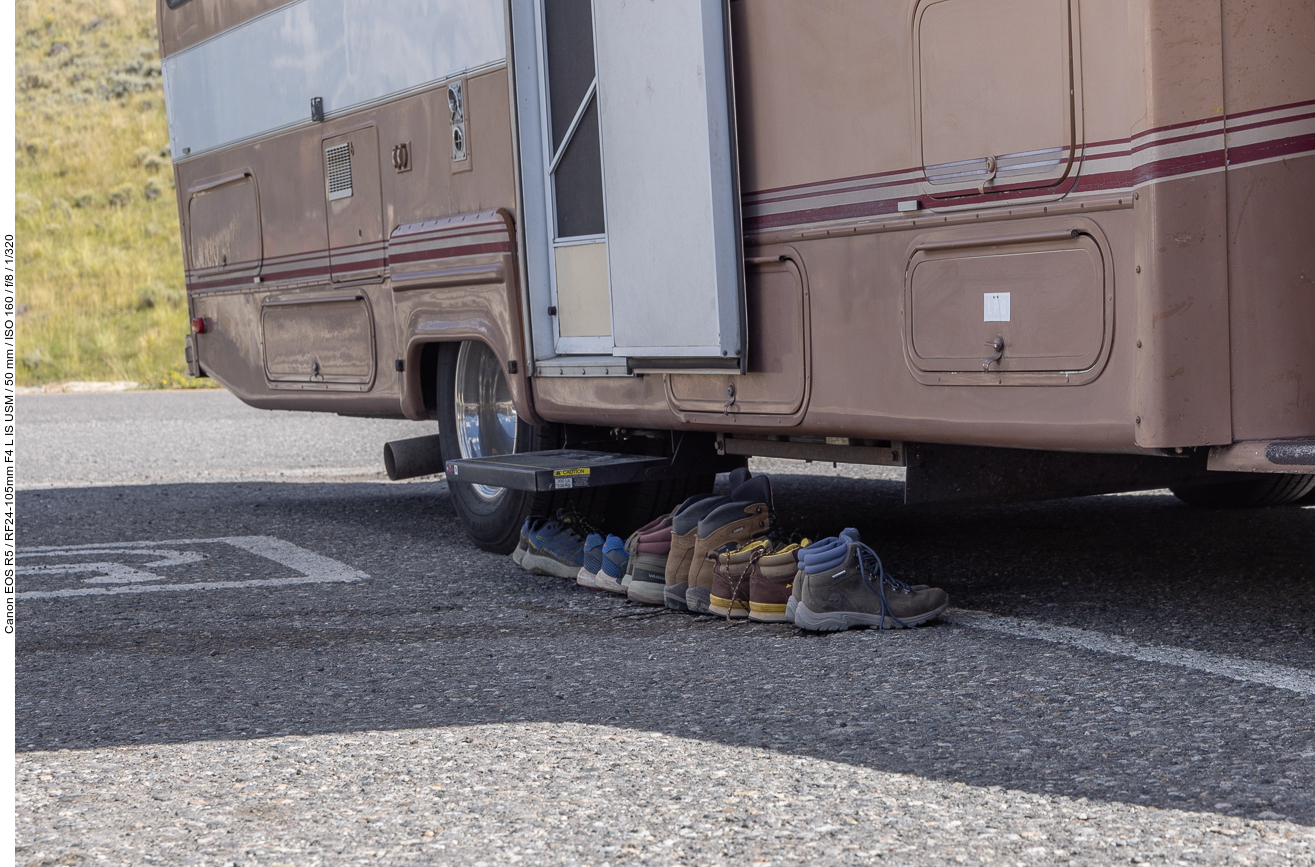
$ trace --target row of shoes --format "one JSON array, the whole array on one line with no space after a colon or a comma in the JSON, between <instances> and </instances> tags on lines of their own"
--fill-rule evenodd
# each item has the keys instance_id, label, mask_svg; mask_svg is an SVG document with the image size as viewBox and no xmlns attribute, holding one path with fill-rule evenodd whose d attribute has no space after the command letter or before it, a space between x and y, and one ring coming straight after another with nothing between
<instances>
[{"instance_id":1,"label":"row of shoes","mask_svg":"<svg viewBox=\"0 0 1315 867\"><path fill-rule=\"evenodd\" d=\"M513 560L528 571L573 579L581 586L623 594L632 601L686 612L765 622L788 622L810 631L838 631L860 626L883 628L911 627L934 619L948 607L948 596L941 588L907 584L886 573L880 559L852 527L820 541L785 534L776 524L769 476L751 477L745 468L732 473L730 495L698 495L632 533L628 539L597 532L574 513L525 520Z\"/></svg>"}]
</instances>

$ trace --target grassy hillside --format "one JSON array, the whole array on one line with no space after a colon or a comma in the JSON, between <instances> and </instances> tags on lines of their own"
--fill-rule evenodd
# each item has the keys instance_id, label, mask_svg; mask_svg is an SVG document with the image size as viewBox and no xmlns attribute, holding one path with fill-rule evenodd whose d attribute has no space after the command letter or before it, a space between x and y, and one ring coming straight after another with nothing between
<instances>
[{"instance_id":1,"label":"grassy hillside","mask_svg":"<svg viewBox=\"0 0 1315 867\"><path fill-rule=\"evenodd\" d=\"M148 0L17 0L16 199L19 281L18 376L21 386L68 380L133 380L154 388L209 384L186 378L181 346L188 327L178 224L162 92L153 3Z\"/></svg>"}]
</instances>

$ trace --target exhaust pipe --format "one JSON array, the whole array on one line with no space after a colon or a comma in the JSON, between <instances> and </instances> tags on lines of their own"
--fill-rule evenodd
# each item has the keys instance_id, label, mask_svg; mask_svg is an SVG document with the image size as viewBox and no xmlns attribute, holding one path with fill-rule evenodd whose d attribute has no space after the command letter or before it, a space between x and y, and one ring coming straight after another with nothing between
<instances>
[{"instance_id":1,"label":"exhaust pipe","mask_svg":"<svg viewBox=\"0 0 1315 867\"><path fill-rule=\"evenodd\" d=\"M387 474L390 480L400 480L441 473L445 471L439 434L385 443L384 448L384 461Z\"/></svg>"}]
</instances>

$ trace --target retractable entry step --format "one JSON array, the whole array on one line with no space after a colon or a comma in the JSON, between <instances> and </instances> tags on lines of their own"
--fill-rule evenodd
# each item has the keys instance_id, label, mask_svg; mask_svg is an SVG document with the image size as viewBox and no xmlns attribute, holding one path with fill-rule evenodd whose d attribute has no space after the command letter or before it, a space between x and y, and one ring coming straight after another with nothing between
<instances>
[{"instance_id":1,"label":"retractable entry step","mask_svg":"<svg viewBox=\"0 0 1315 867\"><path fill-rule=\"evenodd\" d=\"M668 457L629 455L570 449L561 449L491 457L449 460L446 464L447 473L457 480L468 483L528 491L547 491L557 489L605 486L660 479L673 473L672 459Z\"/></svg>"}]
</instances>

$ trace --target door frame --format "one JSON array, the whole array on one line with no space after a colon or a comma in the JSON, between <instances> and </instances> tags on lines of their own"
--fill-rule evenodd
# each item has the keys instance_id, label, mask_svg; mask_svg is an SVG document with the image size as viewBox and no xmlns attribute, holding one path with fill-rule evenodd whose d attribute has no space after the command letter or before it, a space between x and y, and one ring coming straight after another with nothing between
<instances>
[{"instance_id":1,"label":"door frame","mask_svg":"<svg viewBox=\"0 0 1315 867\"><path fill-rule=\"evenodd\" d=\"M601 169L601 131L599 140L600 158L600 180L603 185L604 231L601 235L574 236L562 239L557 238L556 194L552 166L553 155L547 60L545 38L544 5L547 0L533 0L538 104L543 177L547 226L549 293L553 309L560 310L556 258L557 248L602 243L606 247L608 236L606 229L606 178ZM563 337L560 333L560 315L550 315L555 353L559 355L576 354L611 355L614 348L610 278L609 266L608 288L609 320L609 334L605 336L587 336ZM582 107L592 100L601 120L601 106L598 94L597 36L592 0L590 5L595 75ZM561 147L563 154L578 132L578 126L564 139Z\"/></svg>"}]
</instances>

